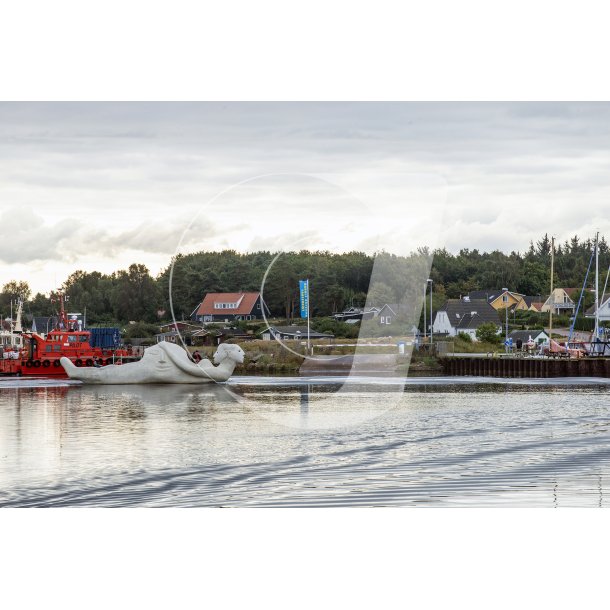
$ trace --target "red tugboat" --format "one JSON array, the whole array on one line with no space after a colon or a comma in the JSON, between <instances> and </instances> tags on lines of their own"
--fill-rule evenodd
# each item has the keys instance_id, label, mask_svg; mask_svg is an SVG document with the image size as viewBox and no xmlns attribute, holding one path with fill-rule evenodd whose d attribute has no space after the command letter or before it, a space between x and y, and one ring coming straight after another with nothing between
<instances>
[{"instance_id":1,"label":"red tugboat","mask_svg":"<svg viewBox=\"0 0 610 610\"><path fill-rule=\"evenodd\" d=\"M60 310L56 327L47 334L45 338L35 332L23 333L23 347L20 351L0 360L0 375L34 376L41 377L68 377L60 362L60 357L67 357L78 367L101 366L109 364L119 364L138 360L137 356L127 349L102 349L98 347L94 348L90 345L90 331L78 330L78 321L68 319L64 305L64 295L60 293L56 296L60 305Z\"/></svg>"}]
</instances>

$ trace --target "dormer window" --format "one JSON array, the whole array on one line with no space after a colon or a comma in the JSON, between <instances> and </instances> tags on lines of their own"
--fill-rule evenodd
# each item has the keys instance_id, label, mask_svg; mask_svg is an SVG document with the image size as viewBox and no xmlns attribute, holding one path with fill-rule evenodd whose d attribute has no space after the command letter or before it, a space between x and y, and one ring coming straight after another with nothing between
<instances>
[{"instance_id":1,"label":"dormer window","mask_svg":"<svg viewBox=\"0 0 610 610\"><path fill-rule=\"evenodd\" d=\"M236 309L238 305L237 303L229 303L218 302L214 303L214 308L217 309Z\"/></svg>"}]
</instances>

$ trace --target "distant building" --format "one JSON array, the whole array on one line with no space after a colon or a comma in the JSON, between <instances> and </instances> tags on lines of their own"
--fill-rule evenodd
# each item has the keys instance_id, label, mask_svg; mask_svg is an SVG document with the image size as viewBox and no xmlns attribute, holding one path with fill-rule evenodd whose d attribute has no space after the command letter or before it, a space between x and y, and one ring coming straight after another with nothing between
<instances>
[{"instance_id":1,"label":"distant building","mask_svg":"<svg viewBox=\"0 0 610 610\"><path fill-rule=\"evenodd\" d=\"M511 310L526 310L530 307L527 303L528 296L508 290L504 291L500 289L487 289L485 290L471 291L468 295L469 300L478 300L485 299L495 310L503 310L507 307Z\"/></svg>"},{"instance_id":2,"label":"distant building","mask_svg":"<svg viewBox=\"0 0 610 610\"><path fill-rule=\"evenodd\" d=\"M488 289L484 290L472 291L467 296L472 300L486 299L495 310L504 310L508 305L509 311L529 311L540 312L547 297L540 295L531 296L525 295L509 290L503 291L500 289Z\"/></svg>"},{"instance_id":3,"label":"distant building","mask_svg":"<svg viewBox=\"0 0 610 610\"><path fill-rule=\"evenodd\" d=\"M605 322L610 320L610 297L606 297L599 307L599 320ZM595 304L585 311L585 317L590 318L595 318Z\"/></svg>"},{"instance_id":4,"label":"distant building","mask_svg":"<svg viewBox=\"0 0 610 610\"><path fill-rule=\"evenodd\" d=\"M285 340L306 340L308 335L307 326L271 326L260 333L263 340L270 340L274 338L277 338ZM310 339L333 339L334 335L330 333L322 333L310 330L309 335Z\"/></svg>"},{"instance_id":5,"label":"distant building","mask_svg":"<svg viewBox=\"0 0 610 610\"><path fill-rule=\"evenodd\" d=\"M177 321L175 322L168 323L160 326L160 333L165 333L170 332L173 330L178 330L181 332L185 332L194 331L199 329L202 327L199 325L195 325L191 323L182 321Z\"/></svg>"},{"instance_id":6,"label":"distant building","mask_svg":"<svg viewBox=\"0 0 610 610\"><path fill-rule=\"evenodd\" d=\"M436 313L433 325L433 333L438 334L445 334L449 336L454 336L461 332L468 334L476 341L476 331L482 324L491 322L497 325L498 333L501 332L501 326L497 310L485 299L471 299L467 297L463 299L449 299Z\"/></svg>"},{"instance_id":7,"label":"distant building","mask_svg":"<svg viewBox=\"0 0 610 610\"><path fill-rule=\"evenodd\" d=\"M203 300L191 315L192 320L200 322L228 322L240 320L255 320L263 318L263 308L265 305L259 292L243 292L239 293L210 293L206 294ZM268 315L268 308L266 312Z\"/></svg>"},{"instance_id":8,"label":"distant building","mask_svg":"<svg viewBox=\"0 0 610 610\"><path fill-rule=\"evenodd\" d=\"M379 314L379 308L377 307L361 308L352 306L345 309L341 312L334 313L332 317L337 321L351 323L358 322L364 319L365 320L371 319L375 317Z\"/></svg>"},{"instance_id":9,"label":"distant building","mask_svg":"<svg viewBox=\"0 0 610 610\"><path fill-rule=\"evenodd\" d=\"M577 292L577 288L555 288L552 293L545 301L541 308L541 312L548 312L552 309L553 313L558 315L563 314L574 314L576 306L571 297Z\"/></svg>"},{"instance_id":10,"label":"distant building","mask_svg":"<svg viewBox=\"0 0 610 610\"><path fill-rule=\"evenodd\" d=\"M254 340L255 336L249 332L234 328L213 328L211 329L199 329L191 334L192 345L199 346L216 346L221 344L230 340L237 343Z\"/></svg>"},{"instance_id":11,"label":"distant building","mask_svg":"<svg viewBox=\"0 0 610 610\"><path fill-rule=\"evenodd\" d=\"M542 307L546 298L540 295L536 295L534 296L524 296L523 299L527 307L527 311L541 312Z\"/></svg>"},{"instance_id":12,"label":"distant building","mask_svg":"<svg viewBox=\"0 0 610 610\"><path fill-rule=\"evenodd\" d=\"M166 332L159 333L155 335L155 339L157 343L163 342L167 342L177 344L181 344L183 340L186 345L190 345L191 343L190 335L183 334L174 329Z\"/></svg>"},{"instance_id":13,"label":"distant building","mask_svg":"<svg viewBox=\"0 0 610 610\"><path fill-rule=\"evenodd\" d=\"M34 316L32 322L31 331L37 334L41 335L45 335L49 332L53 330L59 323L59 318L56 316L47 317L49 316Z\"/></svg>"},{"instance_id":14,"label":"distant building","mask_svg":"<svg viewBox=\"0 0 610 610\"><path fill-rule=\"evenodd\" d=\"M513 341L513 345L519 348L525 345L530 339L534 342L536 346L547 345L550 339L549 335L543 330L515 330L510 333L509 336Z\"/></svg>"},{"instance_id":15,"label":"distant building","mask_svg":"<svg viewBox=\"0 0 610 610\"><path fill-rule=\"evenodd\" d=\"M389 325L396 321L396 320L400 315L404 320L409 314L408 308L405 304L399 303L386 303L379 311L377 318L381 325Z\"/></svg>"}]
</instances>

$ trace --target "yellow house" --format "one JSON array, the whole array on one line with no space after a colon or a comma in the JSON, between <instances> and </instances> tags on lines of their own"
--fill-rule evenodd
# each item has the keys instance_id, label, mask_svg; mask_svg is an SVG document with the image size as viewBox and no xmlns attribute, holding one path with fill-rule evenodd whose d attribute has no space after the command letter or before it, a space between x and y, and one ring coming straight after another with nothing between
<instances>
[{"instance_id":1,"label":"yellow house","mask_svg":"<svg viewBox=\"0 0 610 610\"><path fill-rule=\"evenodd\" d=\"M500 290L480 290L478 291L471 291L468 296L471 299L485 299L497 311L503 310L507 307L519 311L532 311L537 312L544 311L542 308L545 302L545 297L540 295L532 296L528 296L508 290L504 291ZM560 303L560 296L558 292L556 298L556 302ZM564 289L569 292L573 289Z\"/></svg>"},{"instance_id":2,"label":"yellow house","mask_svg":"<svg viewBox=\"0 0 610 610\"><path fill-rule=\"evenodd\" d=\"M524 295L510 291L503 291L489 303L497 310L505 309L507 307L511 309L514 307L515 310L527 310L528 306L525 300Z\"/></svg>"},{"instance_id":3,"label":"yellow house","mask_svg":"<svg viewBox=\"0 0 610 610\"><path fill-rule=\"evenodd\" d=\"M470 299L486 299L495 310L502 310L506 308L514 308L517 310L527 310L529 306L526 302L524 295L512 291L492 290L471 291L468 295Z\"/></svg>"}]
</instances>

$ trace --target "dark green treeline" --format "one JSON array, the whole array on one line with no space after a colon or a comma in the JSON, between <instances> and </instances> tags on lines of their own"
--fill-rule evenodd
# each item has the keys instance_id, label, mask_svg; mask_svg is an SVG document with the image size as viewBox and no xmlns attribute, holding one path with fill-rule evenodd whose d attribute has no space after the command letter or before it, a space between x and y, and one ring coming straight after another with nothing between
<instances>
[{"instance_id":1,"label":"dark green treeline","mask_svg":"<svg viewBox=\"0 0 610 610\"><path fill-rule=\"evenodd\" d=\"M382 252L375 257L359 252L338 254L306 251L285 253L278 256L270 252L241 254L231 250L220 252L204 252L176 257L173 262L172 295L175 314L178 319L188 319L206 292L260 291L264 275L269 270L264 289L265 300L273 315L287 318L298 317L298 279L309 278L311 282L313 316L325 316L351 305L363 305L369 290L369 303L400 302L425 280L430 254L424 247L406 258ZM431 276L434 282L435 305L447 298L456 298L472 290L505 287L527 295L546 295L549 289L551 241L546 235L523 253L484 252L465 249L454 255L443 249L433 251ZM154 279L144 265L134 264L127 269L110 274L76 271L61 286L69 297L69 310L82 312L86 310L89 324L100 324L138 320L152 322L170 318L169 289L171 264ZM555 286L581 288L593 246L591 239L582 240L575 236L569 241L555 244ZM0 296L0 313L8 315L11 301L20 296L26 299L25 313L32 315L49 315L53 309L47 296L40 294L32 295L25 280L6 283ZM600 239L600 269L604 271L602 286L610 261L610 253L605 239Z\"/></svg>"}]
</instances>

